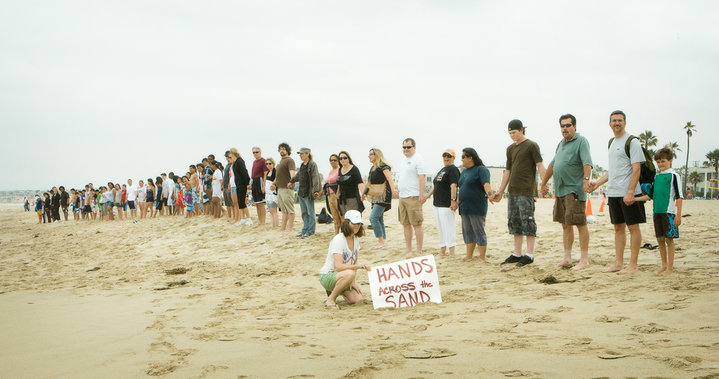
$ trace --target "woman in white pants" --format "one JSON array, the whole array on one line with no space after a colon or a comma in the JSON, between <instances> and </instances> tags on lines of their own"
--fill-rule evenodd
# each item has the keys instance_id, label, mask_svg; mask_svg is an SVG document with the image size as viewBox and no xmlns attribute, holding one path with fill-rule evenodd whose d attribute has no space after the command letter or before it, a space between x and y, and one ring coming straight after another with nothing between
<instances>
[{"instance_id":1,"label":"woman in white pants","mask_svg":"<svg viewBox=\"0 0 719 379\"><path fill-rule=\"evenodd\" d=\"M444 165L438 172L433 181L433 187L427 196L433 196L433 210L435 222L438 229L440 250L439 254L443 256L447 254L447 249L449 249L449 255L454 255L456 243L455 212L458 208L457 193L457 185L460 175L459 169L454 165L455 157L455 152L451 149L446 149L442 155Z\"/></svg>"}]
</instances>

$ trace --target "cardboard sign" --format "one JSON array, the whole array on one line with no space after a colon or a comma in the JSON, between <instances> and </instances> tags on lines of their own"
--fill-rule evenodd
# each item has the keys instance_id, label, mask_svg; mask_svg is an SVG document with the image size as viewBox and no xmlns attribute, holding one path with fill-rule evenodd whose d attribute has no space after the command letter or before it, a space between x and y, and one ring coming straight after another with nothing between
<instances>
[{"instance_id":1,"label":"cardboard sign","mask_svg":"<svg viewBox=\"0 0 719 379\"><path fill-rule=\"evenodd\" d=\"M389 307L397 308L414 306L419 303L429 302L442 303L434 255L428 255L375 267L368 273L372 300L374 309Z\"/></svg>"}]
</instances>

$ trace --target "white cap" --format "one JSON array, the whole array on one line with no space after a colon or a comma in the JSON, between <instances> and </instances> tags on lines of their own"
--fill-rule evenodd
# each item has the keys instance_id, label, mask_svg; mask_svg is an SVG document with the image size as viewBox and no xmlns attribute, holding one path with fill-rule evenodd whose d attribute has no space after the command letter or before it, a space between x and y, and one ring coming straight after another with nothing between
<instances>
[{"instance_id":1,"label":"white cap","mask_svg":"<svg viewBox=\"0 0 719 379\"><path fill-rule=\"evenodd\" d=\"M363 224L360 211L354 210L350 210L345 213L345 214L344 218L350 221L351 223L356 224Z\"/></svg>"}]
</instances>

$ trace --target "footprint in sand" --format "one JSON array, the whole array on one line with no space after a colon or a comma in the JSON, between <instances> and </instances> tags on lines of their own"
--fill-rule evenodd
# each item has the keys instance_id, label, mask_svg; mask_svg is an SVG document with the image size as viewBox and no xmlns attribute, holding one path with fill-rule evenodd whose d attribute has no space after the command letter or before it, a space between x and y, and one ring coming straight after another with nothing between
<instances>
[{"instance_id":1,"label":"footprint in sand","mask_svg":"<svg viewBox=\"0 0 719 379\"><path fill-rule=\"evenodd\" d=\"M597 322L610 323L616 323L628 319L627 317L621 316L612 316L602 315L595 318L596 323Z\"/></svg>"}]
</instances>

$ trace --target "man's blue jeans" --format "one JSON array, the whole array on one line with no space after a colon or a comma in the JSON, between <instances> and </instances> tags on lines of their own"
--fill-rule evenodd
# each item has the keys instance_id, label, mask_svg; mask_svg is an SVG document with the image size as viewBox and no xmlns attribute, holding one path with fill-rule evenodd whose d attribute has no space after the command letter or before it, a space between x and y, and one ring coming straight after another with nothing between
<instances>
[{"instance_id":1,"label":"man's blue jeans","mask_svg":"<svg viewBox=\"0 0 719 379\"><path fill-rule=\"evenodd\" d=\"M301 232L301 234L308 236L315 234L316 224L315 212L314 208L314 204L313 200L309 197L304 197L298 196L299 201L301 209L301 214L303 222L303 226Z\"/></svg>"}]
</instances>

